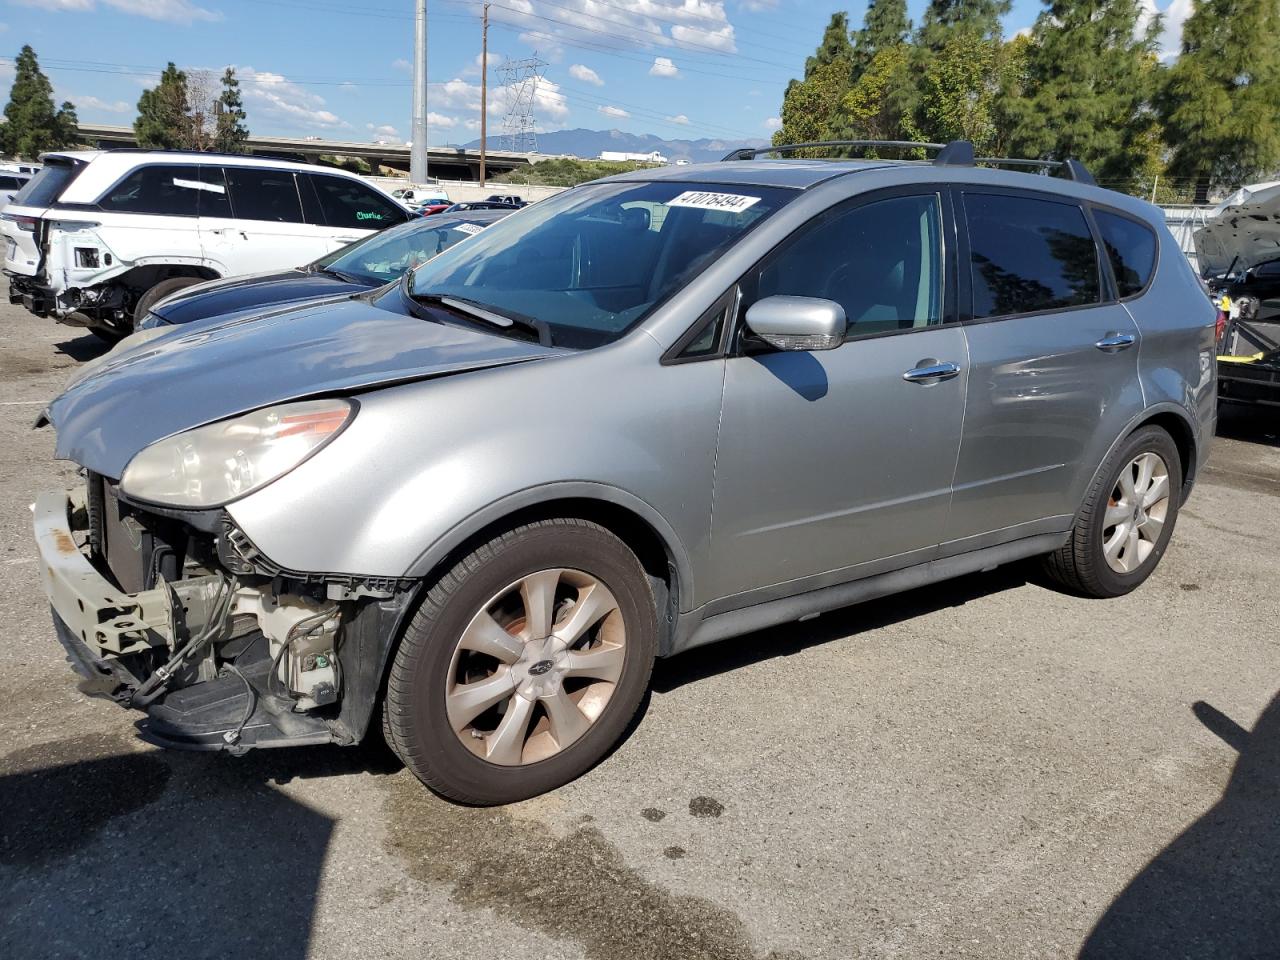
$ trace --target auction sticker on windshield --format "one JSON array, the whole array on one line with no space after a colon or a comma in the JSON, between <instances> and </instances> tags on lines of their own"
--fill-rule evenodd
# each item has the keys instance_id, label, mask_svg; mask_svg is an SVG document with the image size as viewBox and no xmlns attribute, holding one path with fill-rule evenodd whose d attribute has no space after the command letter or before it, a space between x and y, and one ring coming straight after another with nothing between
<instances>
[{"instance_id":1,"label":"auction sticker on windshield","mask_svg":"<svg viewBox=\"0 0 1280 960\"><path fill-rule=\"evenodd\" d=\"M459 232L469 235L475 235L483 231L483 226L471 223L464 223L456 225L455 229Z\"/></svg>"},{"instance_id":2,"label":"auction sticker on windshield","mask_svg":"<svg viewBox=\"0 0 1280 960\"><path fill-rule=\"evenodd\" d=\"M744 211L758 202L761 197L702 191L686 191L668 202L667 207L683 207L739 213Z\"/></svg>"}]
</instances>

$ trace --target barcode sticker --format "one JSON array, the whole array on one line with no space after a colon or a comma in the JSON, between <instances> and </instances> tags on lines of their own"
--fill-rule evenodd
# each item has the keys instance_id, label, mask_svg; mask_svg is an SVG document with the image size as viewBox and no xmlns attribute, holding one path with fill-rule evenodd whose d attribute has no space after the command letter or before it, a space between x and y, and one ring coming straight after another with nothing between
<instances>
[{"instance_id":1,"label":"barcode sticker","mask_svg":"<svg viewBox=\"0 0 1280 960\"><path fill-rule=\"evenodd\" d=\"M700 191L686 191L668 202L667 207L682 207L740 213L757 203L762 198L734 194Z\"/></svg>"},{"instance_id":2,"label":"barcode sticker","mask_svg":"<svg viewBox=\"0 0 1280 960\"><path fill-rule=\"evenodd\" d=\"M475 235L483 231L484 226L472 223L460 223L454 228L458 231L468 235Z\"/></svg>"}]
</instances>

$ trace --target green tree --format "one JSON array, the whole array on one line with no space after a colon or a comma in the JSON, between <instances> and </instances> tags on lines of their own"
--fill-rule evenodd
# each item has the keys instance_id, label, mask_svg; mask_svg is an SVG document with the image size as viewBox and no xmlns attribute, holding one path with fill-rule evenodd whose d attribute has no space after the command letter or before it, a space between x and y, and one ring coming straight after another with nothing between
<instances>
[{"instance_id":1,"label":"green tree","mask_svg":"<svg viewBox=\"0 0 1280 960\"><path fill-rule=\"evenodd\" d=\"M782 126L774 133L772 142L776 145L842 138L842 129L845 125L843 102L849 90L849 63L840 60L817 67L803 82L794 83L786 92L781 112ZM799 151L794 156L804 156L807 151Z\"/></svg>"},{"instance_id":2,"label":"green tree","mask_svg":"<svg viewBox=\"0 0 1280 960\"><path fill-rule=\"evenodd\" d=\"M1073 157L1082 161L1098 176L1114 180L1133 177L1144 164L1140 144L1156 121L1151 109L1157 65L1154 54L1159 24L1154 18L1142 32L1137 29L1142 11L1140 0L1051 0L1034 25L1027 55L1023 93L1002 103L1002 113L1007 117L1012 148L1020 155L1045 158Z\"/></svg>"},{"instance_id":3,"label":"green tree","mask_svg":"<svg viewBox=\"0 0 1280 960\"><path fill-rule=\"evenodd\" d=\"M905 0L868 0L868 6L864 16L863 27L853 33L852 59L855 83L870 66L872 61L880 51L901 46L909 35L911 26L908 18Z\"/></svg>"},{"instance_id":4,"label":"green tree","mask_svg":"<svg viewBox=\"0 0 1280 960\"><path fill-rule=\"evenodd\" d=\"M956 31L975 32L980 37L990 40L998 40L1002 37L1001 19L1011 9L1011 0L929 0L918 33L917 44L935 51L940 50Z\"/></svg>"},{"instance_id":5,"label":"green tree","mask_svg":"<svg viewBox=\"0 0 1280 960\"><path fill-rule=\"evenodd\" d=\"M844 12L837 12L832 14L815 54L805 59L804 79L810 78L819 68L836 63L849 64L853 59L853 46L851 42L848 14Z\"/></svg>"},{"instance_id":6,"label":"green tree","mask_svg":"<svg viewBox=\"0 0 1280 960\"><path fill-rule=\"evenodd\" d=\"M133 126L139 147L155 149L185 149L190 147L190 106L188 100L188 83L186 74L177 68L173 62L169 62L156 87L144 90L137 104L138 114Z\"/></svg>"},{"instance_id":7,"label":"green tree","mask_svg":"<svg viewBox=\"0 0 1280 960\"><path fill-rule=\"evenodd\" d=\"M1197 201L1206 200L1210 185L1234 186L1273 172L1280 161L1280 13L1277 0L1196 0L1193 13L1183 25L1181 56L1170 69L1158 105L1168 145L1173 149L1168 171L1175 177L1195 180Z\"/></svg>"},{"instance_id":8,"label":"green tree","mask_svg":"<svg viewBox=\"0 0 1280 960\"><path fill-rule=\"evenodd\" d=\"M9 100L4 109L5 124L0 134L0 144L6 154L33 159L43 152L73 145L77 137L77 120L74 106L68 101L55 111L51 84L40 69L35 51L28 45L24 45L15 62L15 73Z\"/></svg>"},{"instance_id":9,"label":"green tree","mask_svg":"<svg viewBox=\"0 0 1280 960\"><path fill-rule=\"evenodd\" d=\"M214 138L214 149L219 152L230 153L244 152L249 132L244 123L246 116L237 78L234 69L228 66L221 79L222 90L218 100Z\"/></svg>"},{"instance_id":10,"label":"green tree","mask_svg":"<svg viewBox=\"0 0 1280 960\"><path fill-rule=\"evenodd\" d=\"M962 139L972 141L980 153L987 151L995 137L994 106L998 88L996 69L1001 43L973 29L954 29L942 42L940 46L923 57L920 98L915 118L919 137L938 142Z\"/></svg>"},{"instance_id":11,"label":"green tree","mask_svg":"<svg viewBox=\"0 0 1280 960\"><path fill-rule=\"evenodd\" d=\"M904 128L904 123L910 116L918 97L911 69L911 56L909 44L900 42L880 47L845 96L842 106L846 127L840 132L843 139L899 140L915 138L913 132ZM876 156L875 151L867 151L866 156Z\"/></svg>"}]
</instances>

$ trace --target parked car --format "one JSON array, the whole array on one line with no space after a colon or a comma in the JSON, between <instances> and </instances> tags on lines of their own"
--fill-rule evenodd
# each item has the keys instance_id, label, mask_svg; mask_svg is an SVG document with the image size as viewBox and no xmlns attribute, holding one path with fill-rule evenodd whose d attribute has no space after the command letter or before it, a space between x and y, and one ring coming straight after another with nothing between
<instances>
[{"instance_id":1,"label":"parked car","mask_svg":"<svg viewBox=\"0 0 1280 960\"><path fill-rule=\"evenodd\" d=\"M22 303L35 315L86 326L109 341L125 336L158 300L186 286L213 279L286 268L323 255L377 230L407 221L409 213L393 199L347 171L252 157L194 153L121 150L46 154L44 169L27 184L0 215L0 230L7 244L3 270L10 279L10 302Z\"/></svg>"},{"instance_id":2,"label":"parked car","mask_svg":"<svg viewBox=\"0 0 1280 960\"><path fill-rule=\"evenodd\" d=\"M311 263L286 271L213 281L184 288L154 304L136 326L140 330L185 323L290 302L349 295L383 285L461 241L480 233L484 228L510 214L511 209L470 211L462 214L450 214L425 220L418 218L357 241Z\"/></svg>"},{"instance_id":3,"label":"parked car","mask_svg":"<svg viewBox=\"0 0 1280 960\"><path fill-rule=\"evenodd\" d=\"M895 592L1037 556L1064 588L1097 598L1128 594L1153 573L1209 450L1215 422L1214 311L1154 206L1092 185L1077 163L1067 180L974 166L971 145L952 144L930 163L758 160L640 170L561 192L367 295L282 308L172 332L119 355L52 401L43 418L57 429L56 455L84 468L85 486L41 495L33 508L41 571L59 639L100 693L143 712L141 734L154 743L209 751L359 741L379 728L413 773L438 792L466 803L507 803L562 785L597 763L625 732L645 694L655 658ZM703 735L733 736L712 713Z\"/></svg>"},{"instance_id":4,"label":"parked car","mask_svg":"<svg viewBox=\"0 0 1280 960\"><path fill-rule=\"evenodd\" d=\"M494 194L487 198L488 202L504 204L519 207L527 205L526 201L517 195L504 195Z\"/></svg>"},{"instance_id":5,"label":"parked car","mask_svg":"<svg viewBox=\"0 0 1280 960\"><path fill-rule=\"evenodd\" d=\"M0 171L0 210L4 209L18 192L30 179L29 175L18 173Z\"/></svg>"},{"instance_id":6,"label":"parked car","mask_svg":"<svg viewBox=\"0 0 1280 960\"><path fill-rule=\"evenodd\" d=\"M487 200L483 201L465 201L452 204L440 212L449 213L482 210L503 210L509 212L521 208L523 204L517 205L498 201Z\"/></svg>"}]
</instances>

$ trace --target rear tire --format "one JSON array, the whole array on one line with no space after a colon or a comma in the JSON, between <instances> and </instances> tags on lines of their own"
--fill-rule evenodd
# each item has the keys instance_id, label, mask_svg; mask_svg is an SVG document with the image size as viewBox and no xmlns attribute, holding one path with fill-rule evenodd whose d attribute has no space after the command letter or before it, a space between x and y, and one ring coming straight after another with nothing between
<instances>
[{"instance_id":1,"label":"rear tire","mask_svg":"<svg viewBox=\"0 0 1280 960\"><path fill-rule=\"evenodd\" d=\"M177 277L160 281L142 294L136 303L133 319L133 328L137 329L153 305L162 299L177 291L205 281L199 278L187 277Z\"/></svg>"},{"instance_id":2,"label":"rear tire","mask_svg":"<svg viewBox=\"0 0 1280 960\"><path fill-rule=\"evenodd\" d=\"M657 620L654 597L646 575L636 557L617 537L596 524L574 519L554 519L523 525L476 548L439 579L406 629L389 675L385 706L390 737L406 766L430 789L453 800L474 805L510 804L556 788L583 774L603 758L624 734L646 692L657 646Z\"/></svg>"},{"instance_id":3,"label":"rear tire","mask_svg":"<svg viewBox=\"0 0 1280 960\"><path fill-rule=\"evenodd\" d=\"M1182 471L1178 450L1169 434L1159 427L1149 426L1137 430L1112 453L1091 486L1065 545L1044 558L1044 569L1051 579L1071 592L1094 598L1113 598L1129 593L1149 577L1158 564L1173 533L1182 494Z\"/></svg>"}]
</instances>

